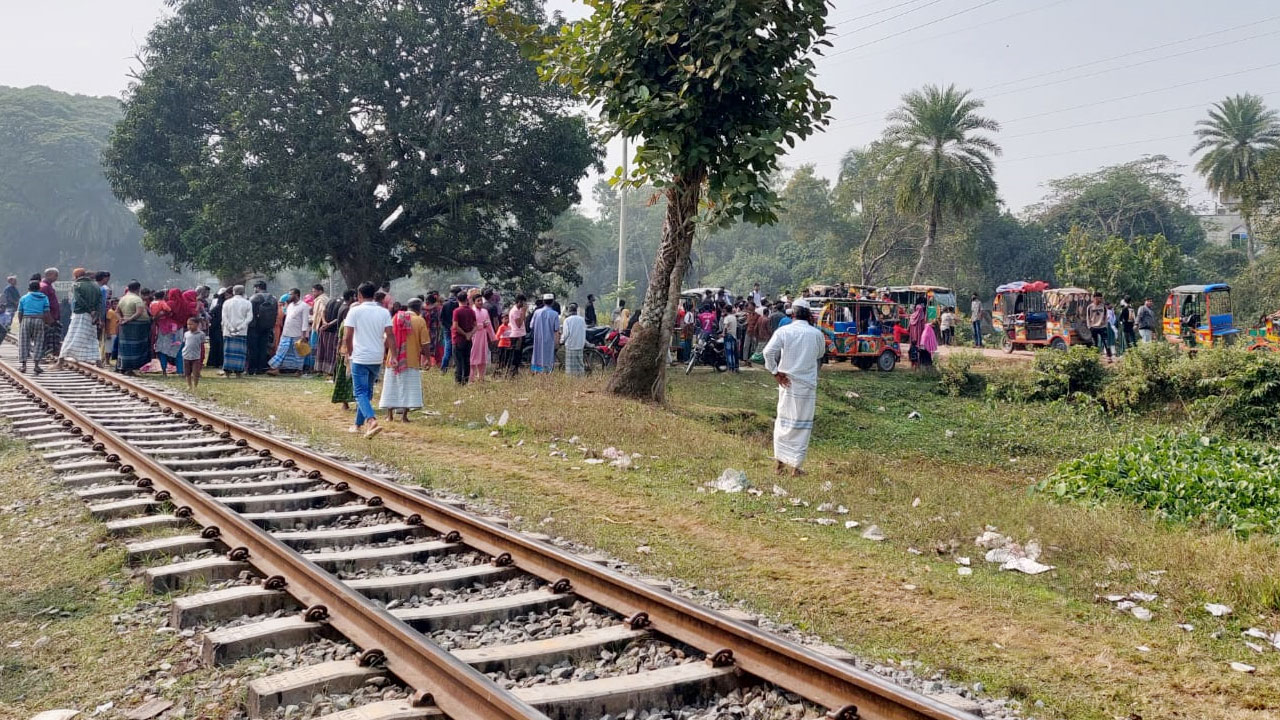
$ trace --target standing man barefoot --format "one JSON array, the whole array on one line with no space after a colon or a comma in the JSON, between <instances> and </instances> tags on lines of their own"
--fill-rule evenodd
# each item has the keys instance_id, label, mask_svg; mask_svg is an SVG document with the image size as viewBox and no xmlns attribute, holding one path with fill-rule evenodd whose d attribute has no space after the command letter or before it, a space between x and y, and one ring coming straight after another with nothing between
<instances>
[{"instance_id":1,"label":"standing man barefoot","mask_svg":"<svg viewBox=\"0 0 1280 720\"><path fill-rule=\"evenodd\" d=\"M378 434L382 429L378 422L371 402L373 389L387 353L396 347L390 314L388 310L374 300L378 287L369 281L360 285L358 290L359 304L351 307L343 324L344 329L341 352L347 358L357 407L354 425L348 431L354 433L364 431L365 436L370 438Z\"/></svg>"},{"instance_id":2,"label":"standing man barefoot","mask_svg":"<svg viewBox=\"0 0 1280 720\"><path fill-rule=\"evenodd\" d=\"M826 339L822 332L813 326L811 310L798 300L793 306L793 320L773 334L763 351L766 369L773 375L779 386L779 397L773 435L774 443L775 471L781 475L788 467L793 476L802 475L801 466L806 458L816 406L819 363L826 351Z\"/></svg>"}]
</instances>

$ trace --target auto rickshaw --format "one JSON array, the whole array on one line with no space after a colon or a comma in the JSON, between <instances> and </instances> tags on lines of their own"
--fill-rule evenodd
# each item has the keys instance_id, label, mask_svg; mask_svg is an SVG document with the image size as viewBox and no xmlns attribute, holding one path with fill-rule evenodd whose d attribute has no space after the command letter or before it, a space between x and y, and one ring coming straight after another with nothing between
<instances>
[{"instance_id":1,"label":"auto rickshaw","mask_svg":"<svg viewBox=\"0 0 1280 720\"><path fill-rule=\"evenodd\" d=\"M1249 331L1250 344L1248 349L1252 351L1261 351L1280 352L1280 311L1265 317L1259 326Z\"/></svg>"},{"instance_id":2,"label":"auto rickshaw","mask_svg":"<svg viewBox=\"0 0 1280 720\"><path fill-rule=\"evenodd\" d=\"M898 304L902 317L909 317L917 304L924 303L926 307L926 317L931 323L937 320L946 307L956 308L956 296L952 288L924 285L912 285L910 286L894 286L878 288L877 294L881 299L890 300Z\"/></svg>"},{"instance_id":3,"label":"auto rickshaw","mask_svg":"<svg viewBox=\"0 0 1280 720\"><path fill-rule=\"evenodd\" d=\"M1086 289L1071 287L1069 288L1051 288L1044 291L1047 309L1049 314L1047 328L1048 346L1053 349L1064 350L1073 345L1091 345L1092 338L1087 326L1086 309L1092 301L1092 294Z\"/></svg>"},{"instance_id":4,"label":"auto rickshaw","mask_svg":"<svg viewBox=\"0 0 1280 720\"><path fill-rule=\"evenodd\" d=\"M1164 308L1162 323L1165 340L1171 343L1189 348L1234 344L1240 332L1234 325L1229 285L1223 283L1205 285L1182 285L1170 290Z\"/></svg>"},{"instance_id":5,"label":"auto rickshaw","mask_svg":"<svg viewBox=\"0 0 1280 720\"><path fill-rule=\"evenodd\" d=\"M828 361L848 360L859 369L868 370L874 367L885 372L892 371L901 357L900 345L894 340L893 330L899 319L899 307L891 301L851 298L812 297L804 299L817 314L817 326L826 336Z\"/></svg>"},{"instance_id":6,"label":"auto rickshaw","mask_svg":"<svg viewBox=\"0 0 1280 720\"><path fill-rule=\"evenodd\" d=\"M1039 281L1032 282L1016 281L997 287L992 308L992 322L994 329L1002 335L1002 349L1008 353L1034 345L1050 345L1053 339L1049 331L1049 312L1044 292L1049 289L1047 282Z\"/></svg>"}]
</instances>

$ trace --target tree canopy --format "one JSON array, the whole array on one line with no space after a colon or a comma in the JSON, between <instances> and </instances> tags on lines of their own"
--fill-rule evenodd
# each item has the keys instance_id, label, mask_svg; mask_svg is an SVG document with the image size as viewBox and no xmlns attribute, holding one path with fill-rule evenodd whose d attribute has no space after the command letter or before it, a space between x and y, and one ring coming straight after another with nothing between
<instances>
[{"instance_id":1,"label":"tree canopy","mask_svg":"<svg viewBox=\"0 0 1280 720\"><path fill-rule=\"evenodd\" d=\"M138 203L147 246L180 262L228 275L309 265L336 265L348 283L406 275L413 268L475 268L488 277L515 277L535 270L577 280L571 251L544 235L556 217L579 200L577 185L587 168L598 162L599 148L567 93L539 81L534 66L520 57L514 45L493 31L467 0L267 0L252 4L183 0L149 35L137 81L125 95L125 117L114 131L106 158L109 178L119 198ZM512 8L532 24L544 21L540 2L520 0Z\"/></svg>"}]
</instances>

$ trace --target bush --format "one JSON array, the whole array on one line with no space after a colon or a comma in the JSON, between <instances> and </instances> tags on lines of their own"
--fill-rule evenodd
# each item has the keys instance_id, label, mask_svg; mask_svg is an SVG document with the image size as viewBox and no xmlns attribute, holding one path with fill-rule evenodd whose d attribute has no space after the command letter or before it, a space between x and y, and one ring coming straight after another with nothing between
<instances>
[{"instance_id":1,"label":"bush","mask_svg":"<svg viewBox=\"0 0 1280 720\"><path fill-rule=\"evenodd\" d=\"M1061 465L1054 474L1037 485L1037 490L1065 499L1102 503L1117 500L1132 501L1170 520L1229 528L1243 537L1253 532L1280 533L1280 450L1249 443L1232 444L1194 435L1167 434L1145 438L1122 447L1093 453Z\"/></svg>"},{"instance_id":2,"label":"bush","mask_svg":"<svg viewBox=\"0 0 1280 720\"><path fill-rule=\"evenodd\" d=\"M1228 432L1239 437L1260 440L1280 438L1280 358L1271 353L1231 351L1235 354L1230 363L1210 367L1199 381L1200 399L1193 404L1193 413L1203 416L1206 427Z\"/></svg>"},{"instance_id":3,"label":"bush","mask_svg":"<svg viewBox=\"0 0 1280 720\"><path fill-rule=\"evenodd\" d=\"M1180 359L1178 351L1170 344L1161 342L1140 344L1127 350L1122 361L1101 391L1098 397L1109 411L1116 412L1142 408L1156 403L1172 401L1176 395L1175 383L1172 376L1172 368Z\"/></svg>"},{"instance_id":4,"label":"bush","mask_svg":"<svg viewBox=\"0 0 1280 720\"><path fill-rule=\"evenodd\" d=\"M1063 352L1046 350L1037 353L1033 363L1033 373L1036 390L1032 399L1053 400L1065 398L1078 393L1096 393L1104 381L1104 372L1097 349L1085 346L1074 346Z\"/></svg>"},{"instance_id":5,"label":"bush","mask_svg":"<svg viewBox=\"0 0 1280 720\"><path fill-rule=\"evenodd\" d=\"M972 371L973 366L982 359L981 353L973 351L957 351L947 355L945 359L938 365L940 376L939 384L943 392L952 397L979 395L983 390L985 383L983 376Z\"/></svg>"}]
</instances>

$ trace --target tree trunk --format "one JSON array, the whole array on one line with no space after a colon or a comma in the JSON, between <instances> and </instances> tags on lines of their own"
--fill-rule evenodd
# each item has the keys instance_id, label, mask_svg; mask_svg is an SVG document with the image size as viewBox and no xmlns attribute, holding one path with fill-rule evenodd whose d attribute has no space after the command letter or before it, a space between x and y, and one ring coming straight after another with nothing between
<instances>
[{"instance_id":1,"label":"tree trunk","mask_svg":"<svg viewBox=\"0 0 1280 720\"><path fill-rule=\"evenodd\" d=\"M919 284L921 275L925 265L928 254L936 238L939 217L941 210L940 204L936 199L931 208L927 232L925 241L919 250L919 257L911 278L911 285Z\"/></svg>"},{"instance_id":2,"label":"tree trunk","mask_svg":"<svg viewBox=\"0 0 1280 720\"><path fill-rule=\"evenodd\" d=\"M666 191L667 206L662 233L662 241L657 253L639 319L628 342L619 357L617 368L609 380L608 391L618 395L661 402L665 397L668 354L682 282L689 264L696 216L705 169L699 167L688 175L676 178Z\"/></svg>"},{"instance_id":3,"label":"tree trunk","mask_svg":"<svg viewBox=\"0 0 1280 720\"><path fill-rule=\"evenodd\" d=\"M368 258L360 257L339 257L334 259L334 264L343 277L347 288L358 288L361 283L368 281L377 284L388 278L379 277L382 273L377 263Z\"/></svg>"}]
</instances>

